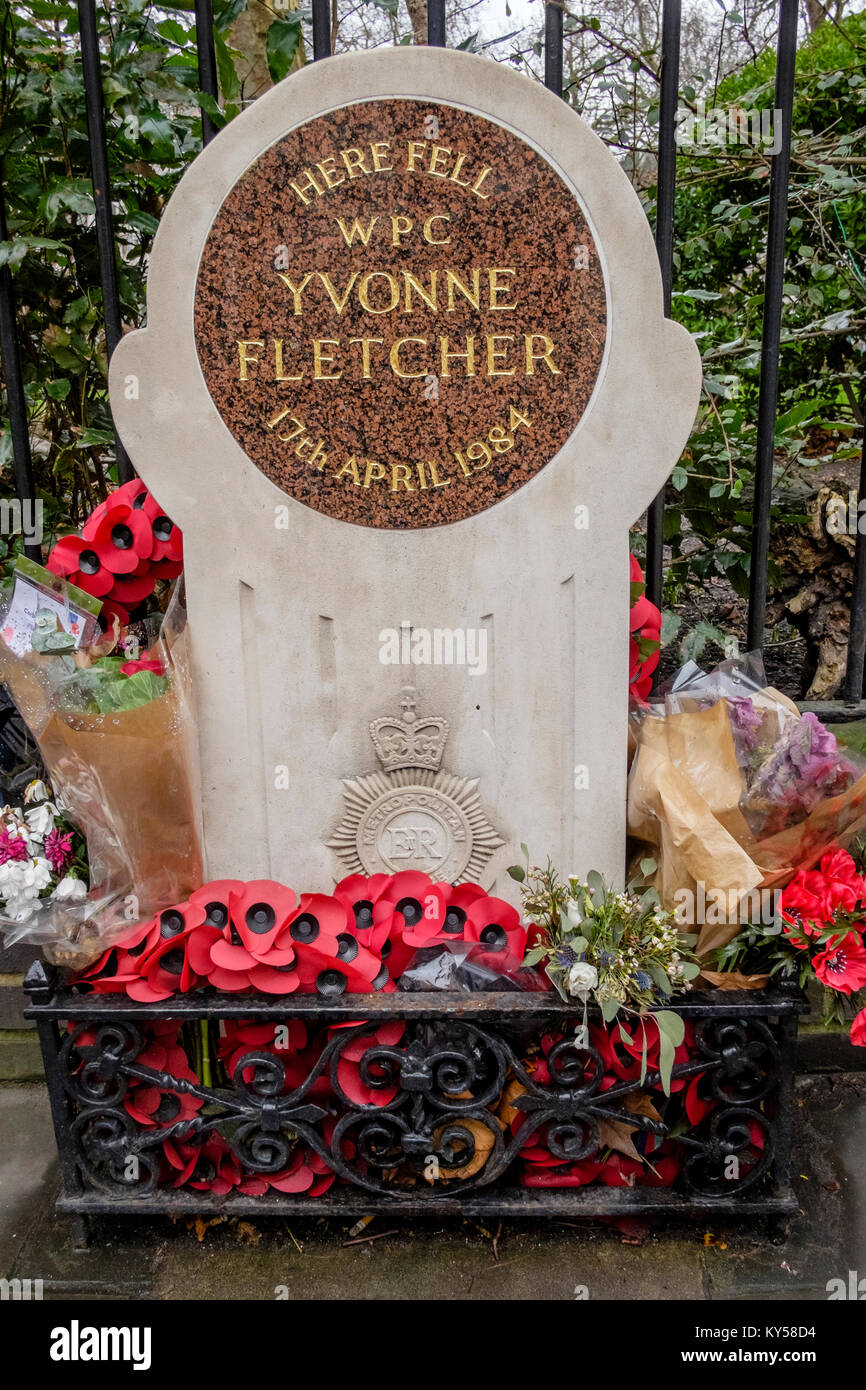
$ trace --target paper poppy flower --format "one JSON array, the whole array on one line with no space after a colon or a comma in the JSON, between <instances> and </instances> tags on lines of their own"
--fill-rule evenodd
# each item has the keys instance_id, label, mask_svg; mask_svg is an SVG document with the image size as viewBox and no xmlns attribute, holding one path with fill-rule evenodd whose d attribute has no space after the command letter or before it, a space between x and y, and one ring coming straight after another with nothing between
<instances>
[{"instance_id":1,"label":"paper poppy flower","mask_svg":"<svg viewBox=\"0 0 866 1390\"><path fill-rule=\"evenodd\" d=\"M165 663L155 658L143 657L138 659L125 661L121 666L121 672L125 675L129 676L141 671L149 671L160 677L165 675Z\"/></svg>"},{"instance_id":2,"label":"paper poppy flower","mask_svg":"<svg viewBox=\"0 0 866 1390\"><path fill-rule=\"evenodd\" d=\"M80 537L68 536L60 539L51 550L45 566L53 573L64 578L71 584L98 598L103 598L111 592L115 582L113 572L107 568L91 545Z\"/></svg>"},{"instance_id":3,"label":"paper poppy flower","mask_svg":"<svg viewBox=\"0 0 866 1390\"><path fill-rule=\"evenodd\" d=\"M519 968L525 952L527 930L521 923L519 913L506 901L484 894L469 901L466 911L463 935L465 940L477 942L482 949L477 958L489 968L505 973Z\"/></svg>"},{"instance_id":4,"label":"paper poppy flower","mask_svg":"<svg viewBox=\"0 0 866 1390\"><path fill-rule=\"evenodd\" d=\"M387 922L387 940L381 944L380 952L392 978L397 979L407 967L416 951L441 936L446 914L446 887L435 883L425 874L415 871L403 871L392 876L389 884L373 907L374 924L378 927Z\"/></svg>"},{"instance_id":5,"label":"paper poppy flower","mask_svg":"<svg viewBox=\"0 0 866 1390\"><path fill-rule=\"evenodd\" d=\"M389 921L385 916L377 925L374 921L374 908L379 899L391 884L391 875L382 873L367 877L360 874L349 875L336 884L333 895L351 910L354 922L354 932L361 944L374 951L379 951L382 945L388 939Z\"/></svg>"},{"instance_id":6,"label":"paper poppy flower","mask_svg":"<svg viewBox=\"0 0 866 1390\"><path fill-rule=\"evenodd\" d=\"M848 933L839 940L831 943L821 952L814 957L812 962L817 978L825 985L841 993L850 994L866 985L866 950L856 933Z\"/></svg>"},{"instance_id":7,"label":"paper poppy flower","mask_svg":"<svg viewBox=\"0 0 866 1390\"><path fill-rule=\"evenodd\" d=\"M563 1167L525 1169L521 1174L520 1181L522 1186L534 1188L579 1187L592 1182L598 1177L602 1165L598 1157L594 1156L585 1160L567 1165Z\"/></svg>"},{"instance_id":8,"label":"paper poppy flower","mask_svg":"<svg viewBox=\"0 0 866 1390\"><path fill-rule=\"evenodd\" d=\"M82 537L96 553L103 566L114 575L126 575L138 570L142 561L149 561L153 547L153 535L150 523L141 510L136 510L126 502L112 498L99 518L90 517L82 530Z\"/></svg>"}]
</instances>

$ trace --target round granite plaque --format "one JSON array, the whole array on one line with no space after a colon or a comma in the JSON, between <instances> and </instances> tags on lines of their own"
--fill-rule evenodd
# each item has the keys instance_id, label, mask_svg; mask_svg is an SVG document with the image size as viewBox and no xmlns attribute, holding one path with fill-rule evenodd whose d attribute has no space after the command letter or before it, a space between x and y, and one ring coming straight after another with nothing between
<instances>
[{"instance_id":1,"label":"round granite plaque","mask_svg":"<svg viewBox=\"0 0 866 1390\"><path fill-rule=\"evenodd\" d=\"M388 528L427 527L456 521L485 509L520 488L553 458L582 418L600 371L606 335L606 294L598 251L576 197L547 159L513 131L474 112L430 101L390 98L361 102L317 117L273 143L238 179L213 221L200 262L195 297L196 348L208 390L228 429L254 464L286 493L321 512L357 524Z\"/></svg>"}]
</instances>

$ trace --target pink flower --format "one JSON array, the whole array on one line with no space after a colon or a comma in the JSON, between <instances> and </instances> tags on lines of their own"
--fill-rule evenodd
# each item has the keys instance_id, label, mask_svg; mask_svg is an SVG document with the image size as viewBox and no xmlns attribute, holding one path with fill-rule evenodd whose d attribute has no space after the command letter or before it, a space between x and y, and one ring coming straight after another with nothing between
<instances>
[{"instance_id":1,"label":"pink flower","mask_svg":"<svg viewBox=\"0 0 866 1390\"><path fill-rule=\"evenodd\" d=\"M44 852L55 874L62 875L74 857L72 847L72 832L63 833L55 829L47 835L44 844Z\"/></svg>"},{"instance_id":2,"label":"pink flower","mask_svg":"<svg viewBox=\"0 0 866 1390\"><path fill-rule=\"evenodd\" d=\"M12 861L19 861L29 858L29 853L24 837L17 835L12 835L7 828L3 827L0 831L0 865Z\"/></svg>"}]
</instances>

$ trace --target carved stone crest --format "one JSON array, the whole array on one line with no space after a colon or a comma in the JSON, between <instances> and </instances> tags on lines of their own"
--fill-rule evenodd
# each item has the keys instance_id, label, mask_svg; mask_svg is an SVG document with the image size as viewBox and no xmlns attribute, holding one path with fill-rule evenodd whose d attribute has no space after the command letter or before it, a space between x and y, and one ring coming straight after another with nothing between
<instances>
[{"instance_id":1,"label":"carved stone crest","mask_svg":"<svg viewBox=\"0 0 866 1390\"><path fill-rule=\"evenodd\" d=\"M417 715L417 694L413 687L404 687L400 700L402 715L381 717L370 723L370 733L382 770L344 781L345 816L328 844L350 871L369 874L413 869L449 882L476 881L496 849L504 843L484 813L478 791L478 779L461 778L440 768L450 727L443 717Z\"/></svg>"}]
</instances>

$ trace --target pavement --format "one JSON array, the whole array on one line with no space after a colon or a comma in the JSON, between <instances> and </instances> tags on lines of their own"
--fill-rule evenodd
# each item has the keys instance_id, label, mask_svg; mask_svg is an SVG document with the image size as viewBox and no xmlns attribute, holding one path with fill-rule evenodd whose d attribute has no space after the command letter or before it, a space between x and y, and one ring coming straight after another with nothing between
<instances>
[{"instance_id":1,"label":"pavement","mask_svg":"<svg viewBox=\"0 0 866 1390\"><path fill-rule=\"evenodd\" d=\"M59 1182L46 1092L40 1084L0 1085L0 1278L43 1279L44 1297L82 1300L341 1299L389 1300L684 1299L704 1301L827 1300L827 1281L866 1267L866 1074L840 1073L802 1078L798 1081L793 1178L801 1209L785 1246L772 1245L761 1221L635 1225L626 1232L600 1222L507 1222L498 1227L477 1220L389 1219L381 1214L358 1236L349 1235L354 1218L251 1221L223 1220L202 1230L193 1221L120 1217L97 1221L89 1249L75 1251L69 1222L52 1211Z\"/></svg>"}]
</instances>

